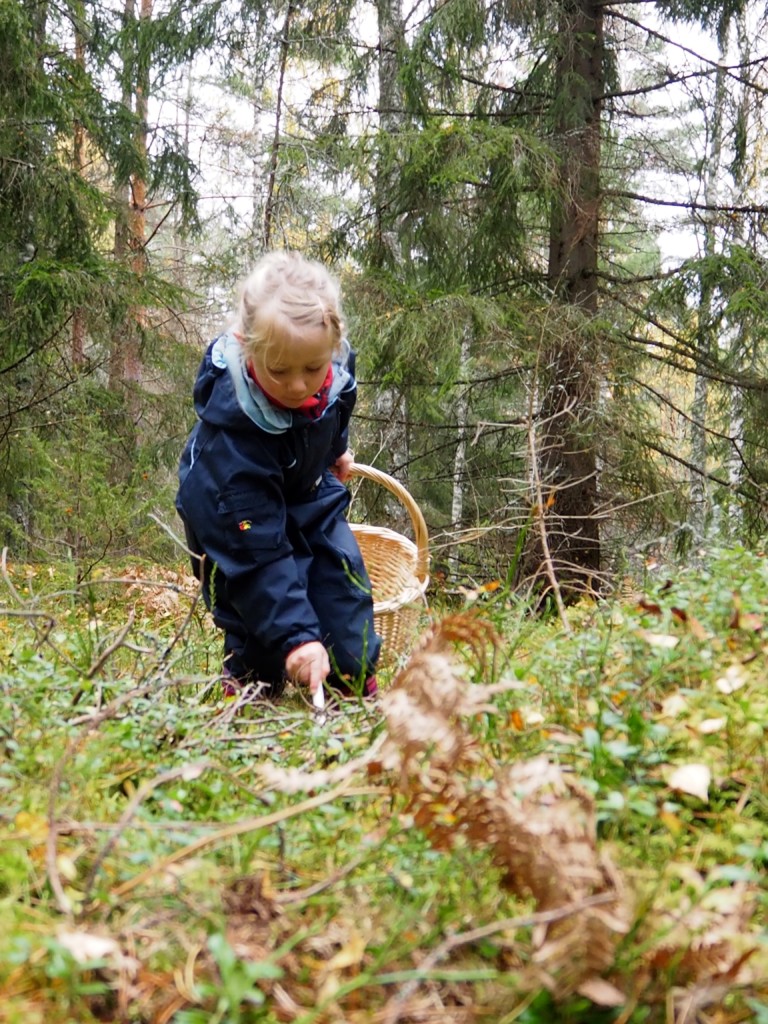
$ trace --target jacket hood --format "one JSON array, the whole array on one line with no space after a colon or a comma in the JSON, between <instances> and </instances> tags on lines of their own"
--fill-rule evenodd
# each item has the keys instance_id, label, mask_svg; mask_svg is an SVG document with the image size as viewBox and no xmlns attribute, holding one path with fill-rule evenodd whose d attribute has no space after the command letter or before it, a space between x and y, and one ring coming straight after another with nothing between
<instances>
[{"instance_id":1,"label":"jacket hood","mask_svg":"<svg viewBox=\"0 0 768 1024\"><path fill-rule=\"evenodd\" d=\"M211 343L202 362L194 388L195 408L200 419L212 425L233 428L247 428L250 422L269 434L280 434L290 429L299 413L274 406L251 379L247 372L241 344L231 331L227 331ZM350 347L347 340L343 338L341 354L332 361L333 377L325 415L344 390L354 386L354 377L349 367Z\"/></svg>"}]
</instances>

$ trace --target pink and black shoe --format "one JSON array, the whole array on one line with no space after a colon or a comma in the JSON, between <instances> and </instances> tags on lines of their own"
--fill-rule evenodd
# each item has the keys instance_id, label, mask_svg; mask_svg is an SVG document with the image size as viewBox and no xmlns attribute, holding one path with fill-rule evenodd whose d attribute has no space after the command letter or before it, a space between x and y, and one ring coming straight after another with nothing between
<instances>
[{"instance_id":1,"label":"pink and black shoe","mask_svg":"<svg viewBox=\"0 0 768 1024\"><path fill-rule=\"evenodd\" d=\"M343 698L353 698L374 699L378 694L378 686L376 676L372 675L367 678L361 688L345 680L340 680L334 677L328 681L329 690Z\"/></svg>"},{"instance_id":2,"label":"pink and black shoe","mask_svg":"<svg viewBox=\"0 0 768 1024\"><path fill-rule=\"evenodd\" d=\"M225 665L221 674L222 697L226 700L236 699L246 695L251 701L266 700L277 700L282 694L285 687L285 679L278 684L261 681L254 678L244 681L234 675ZM247 689L251 690L248 694L244 693Z\"/></svg>"}]
</instances>

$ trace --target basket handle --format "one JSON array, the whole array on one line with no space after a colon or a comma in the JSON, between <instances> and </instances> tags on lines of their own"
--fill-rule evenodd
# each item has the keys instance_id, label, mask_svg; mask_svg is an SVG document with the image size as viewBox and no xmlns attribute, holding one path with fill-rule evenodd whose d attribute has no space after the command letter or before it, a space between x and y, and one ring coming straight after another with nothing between
<instances>
[{"instance_id":1,"label":"basket handle","mask_svg":"<svg viewBox=\"0 0 768 1024\"><path fill-rule=\"evenodd\" d=\"M386 473L369 465L353 463L349 470L349 477L358 476L372 481L379 484L389 491L403 504L410 516L412 525L417 554L416 574L421 583L429 577L429 561L428 530L422 513L414 498L401 483Z\"/></svg>"}]
</instances>

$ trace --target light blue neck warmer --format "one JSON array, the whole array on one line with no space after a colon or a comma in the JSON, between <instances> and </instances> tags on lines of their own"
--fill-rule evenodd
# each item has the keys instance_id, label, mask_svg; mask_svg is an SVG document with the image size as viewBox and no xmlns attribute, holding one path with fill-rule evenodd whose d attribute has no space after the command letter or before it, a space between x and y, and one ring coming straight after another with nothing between
<instances>
[{"instance_id":1,"label":"light blue neck warmer","mask_svg":"<svg viewBox=\"0 0 768 1024\"><path fill-rule=\"evenodd\" d=\"M215 341L211 354L212 363L219 368L229 370L239 407L259 428L270 434L280 434L290 429L294 422L294 411L280 408L272 404L264 393L250 377L245 363L242 344L229 329ZM334 403L340 393L351 383L351 375L347 367L347 363L350 347L347 340L343 338L341 352L332 362L333 378L328 398L328 408Z\"/></svg>"}]
</instances>

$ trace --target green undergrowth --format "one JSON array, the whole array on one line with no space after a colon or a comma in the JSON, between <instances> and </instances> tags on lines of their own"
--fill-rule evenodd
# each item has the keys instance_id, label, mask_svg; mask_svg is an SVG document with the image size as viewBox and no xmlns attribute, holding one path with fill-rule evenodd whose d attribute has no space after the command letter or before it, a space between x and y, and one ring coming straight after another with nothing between
<instances>
[{"instance_id":1,"label":"green undergrowth","mask_svg":"<svg viewBox=\"0 0 768 1024\"><path fill-rule=\"evenodd\" d=\"M764 941L768 831L766 651L763 616L768 605L768 562L759 552L713 551L704 568L668 569L637 596L569 609L568 622L534 616L509 593L489 587L464 608L432 608L434 618L466 611L492 624L499 639L484 661L460 646L455 653L471 685L503 682L490 707L473 717L469 727L484 761L500 767L546 757L589 802L598 852L610 860L632 907L632 926L617 945L605 988L561 994L550 978L531 984L536 969L536 897L505 888L491 851L459 834L448 848L435 849L386 773L370 774L362 760L387 729L380 704L348 699L319 720L296 688L274 706L224 700L218 680L219 639L197 598L194 582L176 567L114 566L79 583L65 566L6 565L0 587L0 1020L15 1024L108 1021L196 1024L205 1022L444 1021L768 1021L768 962ZM300 780L277 787L263 769L270 767ZM379 676L386 692L397 669Z\"/></svg>"}]
</instances>

